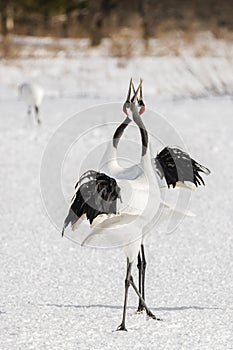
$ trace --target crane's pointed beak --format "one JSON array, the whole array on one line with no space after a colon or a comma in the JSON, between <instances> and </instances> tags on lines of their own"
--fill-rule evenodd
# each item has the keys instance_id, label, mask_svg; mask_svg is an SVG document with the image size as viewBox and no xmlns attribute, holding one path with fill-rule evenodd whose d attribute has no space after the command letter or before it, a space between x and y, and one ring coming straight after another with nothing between
<instances>
[{"instance_id":1,"label":"crane's pointed beak","mask_svg":"<svg viewBox=\"0 0 233 350\"><path fill-rule=\"evenodd\" d=\"M131 89L132 83L132 79L131 77L130 82L128 92L126 101L130 101Z\"/></svg>"},{"instance_id":2,"label":"crane's pointed beak","mask_svg":"<svg viewBox=\"0 0 233 350\"><path fill-rule=\"evenodd\" d=\"M135 94L136 90L135 89L134 83L132 82L133 93Z\"/></svg>"},{"instance_id":3,"label":"crane's pointed beak","mask_svg":"<svg viewBox=\"0 0 233 350\"><path fill-rule=\"evenodd\" d=\"M140 100L142 100L142 85L140 85Z\"/></svg>"},{"instance_id":4,"label":"crane's pointed beak","mask_svg":"<svg viewBox=\"0 0 233 350\"><path fill-rule=\"evenodd\" d=\"M140 81L139 85L137 89L134 93L133 98L132 96L131 102L135 103L135 101L136 101L139 90L141 89L142 83L143 82L141 78Z\"/></svg>"},{"instance_id":5,"label":"crane's pointed beak","mask_svg":"<svg viewBox=\"0 0 233 350\"><path fill-rule=\"evenodd\" d=\"M128 116L127 108L129 108L130 102L131 91L132 83L132 77L130 80L128 91L126 100L123 106L123 112Z\"/></svg>"},{"instance_id":6,"label":"crane's pointed beak","mask_svg":"<svg viewBox=\"0 0 233 350\"><path fill-rule=\"evenodd\" d=\"M140 87L140 94L139 98L138 103L140 107L140 109L139 114L142 115L145 111L145 105L143 99L142 88L142 84Z\"/></svg>"}]
</instances>

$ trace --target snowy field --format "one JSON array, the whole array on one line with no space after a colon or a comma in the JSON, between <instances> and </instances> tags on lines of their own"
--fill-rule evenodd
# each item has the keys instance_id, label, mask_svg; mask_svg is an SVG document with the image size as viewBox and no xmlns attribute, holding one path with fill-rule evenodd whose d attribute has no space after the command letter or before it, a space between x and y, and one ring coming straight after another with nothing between
<instances>
[{"instance_id":1,"label":"snowy field","mask_svg":"<svg viewBox=\"0 0 233 350\"><path fill-rule=\"evenodd\" d=\"M170 77L169 70L179 58L164 59L144 58L132 60L125 68L117 68L115 58L96 57L91 59L61 59L22 60L0 63L0 93L1 173L1 233L0 346L1 350L24 349L145 349L193 349L233 349L233 218L232 214L233 180L232 176L233 160L233 99L219 92L219 96L196 98L184 98L189 76L181 81L181 92L177 92L182 66ZM93 105L109 102L123 102L130 75L144 77L145 99L148 107L164 114L169 122L180 134L193 157L211 169L212 173L206 180L206 187L200 188L193 194L190 208L198 216L185 219L177 230L170 235L152 234L147 237L146 250L148 264L147 275L147 301L152 310L163 322L148 320L145 315L136 314L137 300L132 289L129 293L129 303L126 326L129 332L114 332L121 321L123 300L126 259L120 250L98 250L83 248L66 239L56 230L47 216L41 200L40 187L40 165L44 150L51 136L60 124L75 113ZM24 127L26 108L25 104L17 99L17 85L28 78L39 81L47 92L41 110L43 123L36 138L30 128ZM196 96L205 96L210 90L201 93L197 85L191 84ZM213 61L206 59L205 67L196 64L196 68L206 72L206 67L211 67ZM232 66L224 74L232 85ZM216 59L214 68L221 67L221 60ZM133 272L136 281L137 273L135 265ZM76 174L76 163L72 171Z\"/></svg>"}]
</instances>

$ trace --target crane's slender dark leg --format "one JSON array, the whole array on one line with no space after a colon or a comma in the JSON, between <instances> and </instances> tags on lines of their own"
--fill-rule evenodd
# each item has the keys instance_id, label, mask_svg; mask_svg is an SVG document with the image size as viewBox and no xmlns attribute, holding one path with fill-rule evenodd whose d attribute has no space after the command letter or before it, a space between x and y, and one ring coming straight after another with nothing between
<instances>
[{"instance_id":1,"label":"crane's slender dark leg","mask_svg":"<svg viewBox=\"0 0 233 350\"><path fill-rule=\"evenodd\" d=\"M142 262L140 252L138 254L138 262L137 266L139 274L139 292L141 295L142 291ZM141 302L139 297L139 303L138 307L137 312L142 312L144 308L142 304L141 303Z\"/></svg>"},{"instance_id":2,"label":"crane's slender dark leg","mask_svg":"<svg viewBox=\"0 0 233 350\"><path fill-rule=\"evenodd\" d=\"M142 243L141 247L142 261L142 297L145 301L145 275L146 267L147 263L145 257L144 246Z\"/></svg>"},{"instance_id":3,"label":"crane's slender dark leg","mask_svg":"<svg viewBox=\"0 0 233 350\"><path fill-rule=\"evenodd\" d=\"M145 302L145 272L147 263L145 257L144 246L142 243L141 248L141 254L142 258L140 257L140 273L139 271L140 276L139 281L140 281L139 288L139 292L144 300ZM141 312L145 310L145 307L142 305L140 297L139 299L138 312ZM140 253L138 254L140 255ZM138 265L139 267L139 264Z\"/></svg>"},{"instance_id":4,"label":"crane's slender dark leg","mask_svg":"<svg viewBox=\"0 0 233 350\"><path fill-rule=\"evenodd\" d=\"M156 320L162 320L158 318L151 312L151 311L147 306L144 299L143 299L136 286L134 283L132 276L130 278L130 283L138 296L141 302L145 309L148 316Z\"/></svg>"},{"instance_id":5,"label":"crane's slender dark leg","mask_svg":"<svg viewBox=\"0 0 233 350\"><path fill-rule=\"evenodd\" d=\"M122 321L120 325L117 329L118 330L122 330L127 331L126 327L125 326L126 312L127 304L128 294L128 290L130 285L130 281L131 273L132 263L130 263L128 257L127 259L127 271L125 281L125 294L124 303L123 316Z\"/></svg>"},{"instance_id":6,"label":"crane's slender dark leg","mask_svg":"<svg viewBox=\"0 0 233 350\"><path fill-rule=\"evenodd\" d=\"M36 120L39 126L40 123L41 125L41 121L39 117L39 110L38 106L35 105L35 114Z\"/></svg>"}]
</instances>

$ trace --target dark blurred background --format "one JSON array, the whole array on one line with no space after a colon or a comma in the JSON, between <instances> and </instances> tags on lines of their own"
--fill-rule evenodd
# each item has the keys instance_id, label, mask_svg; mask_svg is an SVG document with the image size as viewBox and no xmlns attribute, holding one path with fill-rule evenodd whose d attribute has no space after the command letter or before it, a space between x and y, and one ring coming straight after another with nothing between
<instances>
[{"instance_id":1,"label":"dark blurred background","mask_svg":"<svg viewBox=\"0 0 233 350\"><path fill-rule=\"evenodd\" d=\"M40 36L66 37L77 38L90 38L91 45L95 46L99 44L102 38L111 37L125 27L132 29L137 37L139 36L145 40L149 38L158 37L174 30L178 30L189 33L209 30L217 37L231 35L233 28L233 0L195 0L191 1L183 0L110 0L72 0L68 1L64 0L49 1L43 0L1 0L1 33L5 36L10 33L21 35Z\"/></svg>"}]
</instances>

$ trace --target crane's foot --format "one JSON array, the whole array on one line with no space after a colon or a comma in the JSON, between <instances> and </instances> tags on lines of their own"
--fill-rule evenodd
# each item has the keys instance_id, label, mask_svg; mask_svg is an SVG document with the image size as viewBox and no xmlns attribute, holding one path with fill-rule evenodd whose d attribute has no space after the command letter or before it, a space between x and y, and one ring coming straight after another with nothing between
<instances>
[{"instance_id":1,"label":"crane's foot","mask_svg":"<svg viewBox=\"0 0 233 350\"><path fill-rule=\"evenodd\" d=\"M137 311L137 313L143 313L145 311L145 307L143 305L139 305Z\"/></svg>"},{"instance_id":2,"label":"crane's foot","mask_svg":"<svg viewBox=\"0 0 233 350\"><path fill-rule=\"evenodd\" d=\"M125 328L125 324L121 324L117 327L116 331L127 331L126 326Z\"/></svg>"},{"instance_id":3,"label":"crane's foot","mask_svg":"<svg viewBox=\"0 0 233 350\"><path fill-rule=\"evenodd\" d=\"M158 321L162 321L163 320L157 317L149 310L148 309L147 314L148 317Z\"/></svg>"}]
</instances>

